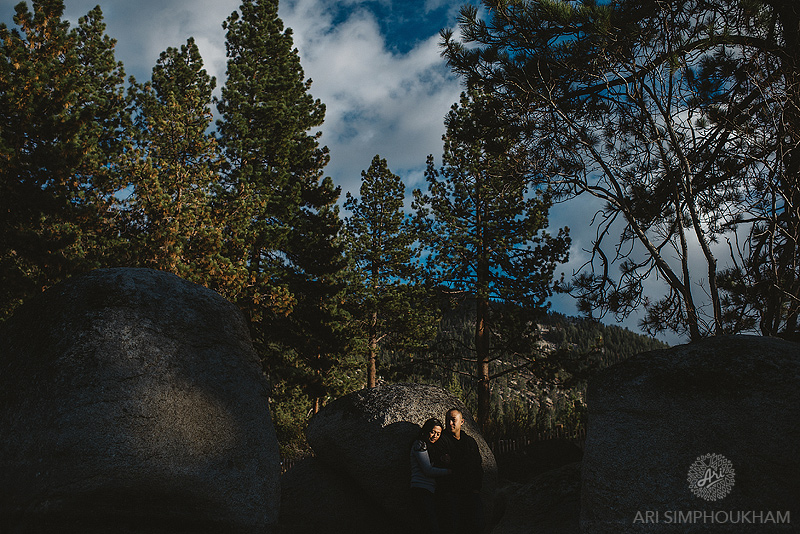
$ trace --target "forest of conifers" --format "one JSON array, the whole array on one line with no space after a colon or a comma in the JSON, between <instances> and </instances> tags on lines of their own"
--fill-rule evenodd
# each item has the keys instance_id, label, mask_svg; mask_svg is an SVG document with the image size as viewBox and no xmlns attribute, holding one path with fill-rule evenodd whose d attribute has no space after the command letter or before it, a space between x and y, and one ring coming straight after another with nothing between
<instances>
[{"instance_id":1,"label":"forest of conifers","mask_svg":"<svg viewBox=\"0 0 800 534\"><path fill-rule=\"evenodd\" d=\"M127 79L98 6L73 25L63 18L63 0L36 0L18 4L13 26L0 28L0 322L26 299L71 276L99 267L122 266L158 268L211 288L238 305L250 322L252 339L271 383L273 418L284 448L302 448L305 420L332 398L381 381L415 380L439 384L464 397L488 435L556 424L580 424L585 379L602 366L661 344L621 329L547 313L549 299L557 291L573 293L586 316L618 318L641 312L641 327L650 335L670 330L692 341L711 335L745 332L796 338L800 308L800 41L800 11L789 2L689 0L595 2L485 0L482 11L464 6L459 31L442 30L443 59L465 81L465 91L446 117L443 154L428 158L425 189L410 191L379 154L363 172L359 195L346 195L323 173L330 154L319 142L326 107L312 96L290 33L278 16L278 0L244 0L225 22L228 70L218 98L194 40L162 52L148 81ZM553 276L567 259L571 244L569 228L549 228L548 214L553 202L569 202L580 195L596 198L595 232L584 267L573 280ZM643 290L654 277L662 281L662 295ZM500 402L515 389L515 403Z\"/></svg>"}]
</instances>

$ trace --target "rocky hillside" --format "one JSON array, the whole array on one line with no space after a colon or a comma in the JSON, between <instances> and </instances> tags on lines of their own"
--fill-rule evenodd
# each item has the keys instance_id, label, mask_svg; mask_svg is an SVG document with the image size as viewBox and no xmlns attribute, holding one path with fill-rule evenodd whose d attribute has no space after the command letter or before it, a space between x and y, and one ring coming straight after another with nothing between
<instances>
[{"instance_id":1,"label":"rocky hillside","mask_svg":"<svg viewBox=\"0 0 800 534\"><path fill-rule=\"evenodd\" d=\"M640 353L668 347L663 342L616 325L604 324L591 319L571 317L556 313L550 313L517 323L517 329L509 337L515 337L514 350L498 348L491 373L501 374L505 368L519 367L492 380L493 427L487 430L487 440L527 432L533 428L545 429L560 425L571 429L582 425L585 412L585 392L587 380L601 370ZM432 355L384 355L384 368L389 370L385 379L391 382L408 380L432 383L446 387L474 409L473 370L472 338L474 330L473 309L468 301L446 313L441 323L438 342Z\"/></svg>"}]
</instances>

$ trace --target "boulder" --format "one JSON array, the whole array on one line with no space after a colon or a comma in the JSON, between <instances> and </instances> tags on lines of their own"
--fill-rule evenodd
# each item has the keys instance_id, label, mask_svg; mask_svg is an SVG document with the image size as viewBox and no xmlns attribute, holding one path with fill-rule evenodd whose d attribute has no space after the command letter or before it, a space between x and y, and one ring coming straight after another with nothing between
<instances>
[{"instance_id":1,"label":"boulder","mask_svg":"<svg viewBox=\"0 0 800 534\"><path fill-rule=\"evenodd\" d=\"M491 507L497 480L497 466L491 450L477 429L477 425L469 412L459 400L439 387L416 384L384 384L375 388L365 389L340 398L324 407L311 420L306 431L308 441L319 460L334 470L354 481L363 492L395 521L402 524L412 516L407 499L410 477L410 446L425 420L434 417L442 419L450 408L460 408L464 417L463 430L477 441L482 457L484 475L482 493L487 518L491 516Z\"/></svg>"},{"instance_id":2,"label":"boulder","mask_svg":"<svg viewBox=\"0 0 800 534\"><path fill-rule=\"evenodd\" d=\"M581 462L574 462L540 474L526 484L511 483L505 490L502 501L496 506L503 509L499 523L491 530L492 534L528 534L532 532L539 534L579 534L581 479Z\"/></svg>"},{"instance_id":3,"label":"boulder","mask_svg":"<svg viewBox=\"0 0 800 534\"><path fill-rule=\"evenodd\" d=\"M101 269L57 285L22 305L0 330L0 532L139 532L156 533L205 532L264 533L277 521L279 506L279 451L268 407L268 386L251 343L246 322L236 307L214 292L170 274L147 269Z\"/></svg>"},{"instance_id":4,"label":"boulder","mask_svg":"<svg viewBox=\"0 0 800 534\"><path fill-rule=\"evenodd\" d=\"M280 534L316 534L324 532L337 532L357 534L377 532L393 534L392 525L387 523L383 514L370 501L361 489L350 479L326 466L314 456L300 461L281 477L281 506L279 528Z\"/></svg>"},{"instance_id":5,"label":"boulder","mask_svg":"<svg viewBox=\"0 0 800 534\"><path fill-rule=\"evenodd\" d=\"M650 532L705 532L711 528L707 521L729 522L742 512L774 513L788 512L795 521L800 510L800 344L755 336L721 336L686 345L642 354L605 370L588 384L588 428L583 461L581 517L582 533ZM795 524L740 524L741 532L791 531ZM705 514L693 522L697 512ZM718 481L711 491L711 481Z\"/></svg>"}]
</instances>

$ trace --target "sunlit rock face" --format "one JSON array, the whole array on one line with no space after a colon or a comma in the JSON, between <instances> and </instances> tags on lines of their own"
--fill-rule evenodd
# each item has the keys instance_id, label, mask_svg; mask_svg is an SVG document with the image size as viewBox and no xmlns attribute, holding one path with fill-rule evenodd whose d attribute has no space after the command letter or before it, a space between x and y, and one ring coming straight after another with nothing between
<instances>
[{"instance_id":1,"label":"sunlit rock face","mask_svg":"<svg viewBox=\"0 0 800 534\"><path fill-rule=\"evenodd\" d=\"M720 336L695 343L642 354L609 368L590 381L587 393L588 425L582 470L581 527L583 533L662 532L796 532L800 501L800 344L776 339L752 336ZM790 524L779 522L789 512Z\"/></svg>"},{"instance_id":2,"label":"sunlit rock face","mask_svg":"<svg viewBox=\"0 0 800 534\"><path fill-rule=\"evenodd\" d=\"M246 323L237 308L214 292L166 273L147 269L103 269L63 282L24 304L0 330L0 532L203 532L266 533L277 520L280 499L278 446L268 408L267 385L251 343Z\"/></svg>"}]
</instances>

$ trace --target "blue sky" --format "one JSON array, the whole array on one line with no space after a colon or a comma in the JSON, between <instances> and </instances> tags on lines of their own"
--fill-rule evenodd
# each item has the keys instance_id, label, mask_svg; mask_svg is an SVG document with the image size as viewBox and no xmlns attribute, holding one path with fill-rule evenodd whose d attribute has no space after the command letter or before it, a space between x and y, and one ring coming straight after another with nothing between
<instances>
[{"instance_id":1,"label":"blue sky","mask_svg":"<svg viewBox=\"0 0 800 534\"><path fill-rule=\"evenodd\" d=\"M473 0L281 0L279 13L286 26L292 29L306 77L312 79L311 94L327 105L326 121L322 127L322 143L330 148L331 161L325 171L343 190L357 195L361 170L366 169L376 153L387 159L390 169L402 177L410 193L413 188L424 186L423 173L427 154L441 155L444 117L463 89L460 81L450 73L439 52L439 29L456 26L459 6ZM218 89L225 77L225 39L221 24L239 5L241 0L65 0L65 16L73 23L99 3L103 11L109 35L117 40L116 58L124 63L127 74L146 81L161 51L184 44L189 37L195 38L209 73L217 78ZM581 249L588 248L593 231L588 225L594 210L590 202L580 199L567 206L556 206L551 212L551 228L570 226L573 239L570 262L560 270L568 276L585 261ZM554 298L554 309L569 315L577 314L575 303L569 296ZM17 0L0 0L0 19L10 25ZM636 318L631 318L623 323L636 332Z\"/></svg>"}]
</instances>

